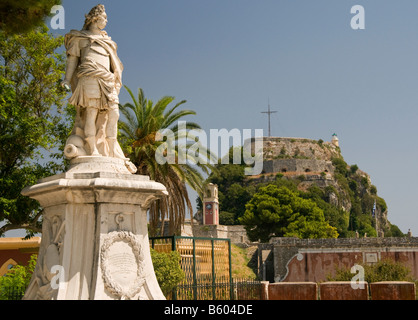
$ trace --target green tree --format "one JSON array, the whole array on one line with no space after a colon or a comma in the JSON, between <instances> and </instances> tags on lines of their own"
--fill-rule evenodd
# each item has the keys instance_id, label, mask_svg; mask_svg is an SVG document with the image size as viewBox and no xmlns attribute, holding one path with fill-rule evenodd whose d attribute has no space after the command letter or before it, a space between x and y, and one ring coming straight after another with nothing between
<instances>
[{"instance_id":1,"label":"green tree","mask_svg":"<svg viewBox=\"0 0 418 320\"><path fill-rule=\"evenodd\" d=\"M27 265L16 265L12 268L2 277L0 277L0 300L6 300L10 299L9 295L11 291L23 293L26 289L31 279L33 272L35 268L37 259L37 255L32 255Z\"/></svg>"},{"instance_id":2,"label":"green tree","mask_svg":"<svg viewBox=\"0 0 418 320\"><path fill-rule=\"evenodd\" d=\"M315 185L313 185L308 188L307 192L300 192L300 196L306 199L310 199L316 203L319 208L323 210L325 219L334 227L336 227L339 237L344 237L347 235L347 231L349 222L349 213L335 206L330 204L327 200L330 192L336 192L334 187L330 187L323 189Z\"/></svg>"},{"instance_id":3,"label":"green tree","mask_svg":"<svg viewBox=\"0 0 418 320\"><path fill-rule=\"evenodd\" d=\"M43 24L45 18L51 15L51 9L54 5L58 5L62 2L59 0L2 0L0 3L0 30L10 33L20 33L27 32Z\"/></svg>"},{"instance_id":4,"label":"green tree","mask_svg":"<svg viewBox=\"0 0 418 320\"><path fill-rule=\"evenodd\" d=\"M170 222L170 230L171 234L178 233L185 218L187 209L192 217L193 211L186 186L187 184L201 196L204 189L204 181L203 174L209 174L213 167L210 160L212 156L208 150L204 148L200 141L190 141L191 130L199 130L200 126L193 122L185 122L184 130L179 126L178 121L187 116L196 114L191 110L176 110L187 101L183 100L169 108L170 103L174 101L174 97L164 96L154 104L152 100L146 99L143 91L140 87L137 98L129 88L125 86L132 99L132 103L126 103L120 106L120 110L125 119L121 119L119 125L121 145L131 160L138 168L137 174L148 175L151 179L161 183L167 188L168 196L153 203L150 208L150 234L154 235L160 222L168 218ZM173 150L164 147L164 143L169 144L158 136L170 132L173 134ZM173 161L159 162L156 156L160 150L164 150L159 156L169 156L169 152L174 151ZM184 155L186 161L182 161L180 155ZM198 152L197 162L195 156ZM165 231L162 227L161 233Z\"/></svg>"},{"instance_id":5,"label":"green tree","mask_svg":"<svg viewBox=\"0 0 418 320\"><path fill-rule=\"evenodd\" d=\"M39 221L42 212L37 202L19 194L23 188L34 183L40 178L54 174L63 169L63 162L58 162L52 159L58 157L54 148L60 145L68 128L62 116L63 99L66 94L60 85L65 66L63 54L57 54L57 50L63 43L63 38L50 35L46 26L42 26L24 34L9 35L0 31L0 219L4 224L0 229L0 235L9 230L23 228L27 230L29 234L41 231L41 225ZM49 150L50 160L43 160L44 155L49 153L45 150Z\"/></svg>"},{"instance_id":6,"label":"green tree","mask_svg":"<svg viewBox=\"0 0 418 320\"><path fill-rule=\"evenodd\" d=\"M219 224L222 225L234 225L235 223L235 214L230 212L222 211L220 211L219 216Z\"/></svg>"},{"instance_id":7,"label":"green tree","mask_svg":"<svg viewBox=\"0 0 418 320\"><path fill-rule=\"evenodd\" d=\"M237 164L232 164L233 156L233 148L231 148L229 152L229 164L222 164L220 163L216 165L217 170L212 172L206 181L209 183L213 183L218 185L218 191L220 211L224 211L229 213L233 213L234 217L232 223L229 219L228 224L239 224L238 219L245 213L245 205L252 197L255 192L256 187L246 184L245 165Z\"/></svg>"},{"instance_id":8,"label":"green tree","mask_svg":"<svg viewBox=\"0 0 418 320\"><path fill-rule=\"evenodd\" d=\"M405 237L406 235L400 230L398 226L391 224L390 223L390 228L388 232L385 232L385 236L390 237Z\"/></svg>"},{"instance_id":9,"label":"green tree","mask_svg":"<svg viewBox=\"0 0 418 320\"><path fill-rule=\"evenodd\" d=\"M274 185L268 185L261 188L253 197L246 206L245 215L238 220L244 225L250 239L254 241L260 240L265 243L273 236L297 237L302 238L328 238L332 237L336 238L338 234L335 228L329 225L326 221L322 210L311 200L301 198L296 192L293 192L286 187L278 187Z\"/></svg>"},{"instance_id":10,"label":"green tree","mask_svg":"<svg viewBox=\"0 0 418 320\"><path fill-rule=\"evenodd\" d=\"M347 164L342 157L335 157L332 159L332 163L335 167L337 172L343 175L343 176L347 176L349 171L348 170L348 166Z\"/></svg>"},{"instance_id":11,"label":"green tree","mask_svg":"<svg viewBox=\"0 0 418 320\"><path fill-rule=\"evenodd\" d=\"M180 262L181 258L179 253L177 251L173 251L169 253L159 252L151 248L150 248L153 265L156 277L161 289L166 296L169 293L181 282L185 279L185 275L183 270L181 269Z\"/></svg>"}]
</instances>

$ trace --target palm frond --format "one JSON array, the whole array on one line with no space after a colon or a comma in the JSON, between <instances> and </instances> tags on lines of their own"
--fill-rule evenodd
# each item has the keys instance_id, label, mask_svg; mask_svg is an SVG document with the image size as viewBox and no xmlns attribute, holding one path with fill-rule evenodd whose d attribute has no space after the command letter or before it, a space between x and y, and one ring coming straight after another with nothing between
<instances>
[{"instance_id":1,"label":"palm frond","mask_svg":"<svg viewBox=\"0 0 418 320\"><path fill-rule=\"evenodd\" d=\"M175 100L173 96L163 96L154 104L152 100L145 98L144 91L139 87L137 98L129 88L125 87L133 101L120 106L120 111L122 115L119 126L120 135L127 141L132 141L130 157L138 168L137 174L148 175L151 179L161 183L166 187L168 195L154 202L149 208L150 224L150 234L154 235L161 224L160 232L164 232L163 222L168 219L170 232L174 233L178 232L187 215L193 216L193 210L187 189L188 185L202 197L204 182L204 174L208 174L216 168L208 160L212 157L212 153L205 146L199 146L199 155L186 152L191 146L195 147L196 142L187 141L189 131L202 129L196 122L185 122L184 126L186 130L182 131L177 122L187 116L196 115L194 110L178 110L187 100L180 101L170 108L170 104ZM168 129L173 130L175 141L175 163L159 164L156 160L156 152L162 141L156 140L157 133L162 133ZM187 160L185 164L179 163L179 157L182 151ZM197 159L196 164L192 162Z\"/></svg>"}]
</instances>

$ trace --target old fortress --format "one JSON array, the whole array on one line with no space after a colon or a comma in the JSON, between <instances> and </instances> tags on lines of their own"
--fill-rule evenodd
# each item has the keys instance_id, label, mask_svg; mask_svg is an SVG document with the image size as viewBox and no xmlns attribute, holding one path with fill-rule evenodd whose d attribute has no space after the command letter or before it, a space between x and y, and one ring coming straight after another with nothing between
<instances>
[{"instance_id":1,"label":"old fortress","mask_svg":"<svg viewBox=\"0 0 418 320\"><path fill-rule=\"evenodd\" d=\"M303 138L263 137L263 156L264 160L263 169L263 173L267 174L274 173L309 173L307 174L333 173L334 170L331 161L333 157L340 157L340 151L338 137L334 134L331 142L325 142L321 140L315 140ZM256 142L253 139L252 143Z\"/></svg>"}]
</instances>

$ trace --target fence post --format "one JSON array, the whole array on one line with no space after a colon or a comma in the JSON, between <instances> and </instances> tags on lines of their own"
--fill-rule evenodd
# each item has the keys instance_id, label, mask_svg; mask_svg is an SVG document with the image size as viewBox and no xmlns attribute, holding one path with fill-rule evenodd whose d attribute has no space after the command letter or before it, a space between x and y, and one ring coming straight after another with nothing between
<instances>
[{"instance_id":1,"label":"fence post","mask_svg":"<svg viewBox=\"0 0 418 320\"><path fill-rule=\"evenodd\" d=\"M196 250L195 241L194 237L192 241L193 245L193 292L194 300L197 300L197 282L196 265Z\"/></svg>"},{"instance_id":2,"label":"fence post","mask_svg":"<svg viewBox=\"0 0 418 320\"><path fill-rule=\"evenodd\" d=\"M177 238L178 237L174 236L172 238L172 251L175 252L176 250L176 244ZM173 289L172 294L173 300L177 300L177 286Z\"/></svg>"},{"instance_id":3,"label":"fence post","mask_svg":"<svg viewBox=\"0 0 418 320\"><path fill-rule=\"evenodd\" d=\"M177 236L173 236L172 239L172 251L176 251L176 246Z\"/></svg>"},{"instance_id":4,"label":"fence post","mask_svg":"<svg viewBox=\"0 0 418 320\"><path fill-rule=\"evenodd\" d=\"M215 264L215 260L214 245L214 241L212 238L211 242L211 246L212 268L212 299L215 300L216 300L216 287L215 289L216 281Z\"/></svg>"},{"instance_id":5,"label":"fence post","mask_svg":"<svg viewBox=\"0 0 418 320\"><path fill-rule=\"evenodd\" d=\"M228 243L229 257L229 273L230 291L230 295L231 295L230 299L233 300L234 300L234 288L232 276L232 264L231 260L232 252L231 245L231 241L232 240L228 239Z\"/></svg>"}]
</instances>

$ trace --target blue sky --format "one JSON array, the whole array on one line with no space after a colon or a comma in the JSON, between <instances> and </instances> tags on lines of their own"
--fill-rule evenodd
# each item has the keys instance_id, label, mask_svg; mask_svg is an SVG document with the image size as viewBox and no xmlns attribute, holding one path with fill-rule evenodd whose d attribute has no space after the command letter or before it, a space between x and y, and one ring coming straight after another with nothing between
<instances>
[{"instance_id":1,"label":"blue sky","mask_svg":"<svg viewBox=\"0 0 418 320\"><path fill-rule=\"evenodd\" d=\"M385 0L258 0L181 0L103 1L108 15L107 33L118 43L118 53L124 65L123 83L134 91L142 87L147 97L156 100L165 95L175 96L177 101L184 99L188 101L183 107L196 110L197 115L188 119L198 122L207 133L211 129L263 129L267 135L267 116L260 113L267 109L268 99L272 110L277 111L272 117L272 136L295 137L329 140L334 132L338 135L343 156L348 164L357 164L360 169L370 174L372 182L378 188L378 195L386 200L389 210L388 219L405 233L410 228L414 235L418 235L418 142L418 2L414 0L389 1ZM62 35L73 29L81 29L85 14L100 1L62 0L65 11L65 30L51 30ZM365 30L353 30L349 24L353 15L350 11L353 5L362 5L365 10ZM119 99L123 104L131 99L123 89Z\"/></svg>"}]
</instances>

